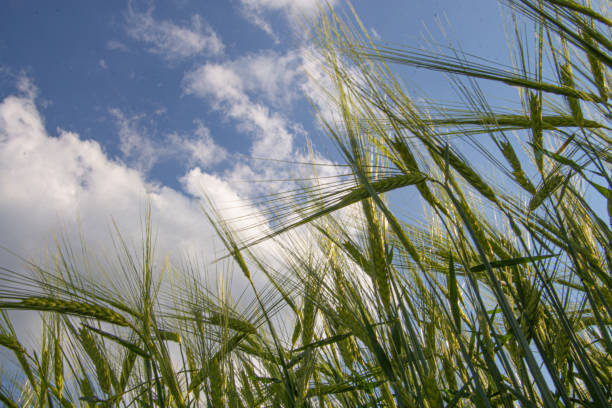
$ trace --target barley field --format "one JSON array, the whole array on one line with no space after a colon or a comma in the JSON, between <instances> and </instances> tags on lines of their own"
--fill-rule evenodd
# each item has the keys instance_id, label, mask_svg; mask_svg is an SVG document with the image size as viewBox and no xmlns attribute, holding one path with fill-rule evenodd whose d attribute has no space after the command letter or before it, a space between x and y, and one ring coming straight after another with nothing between
<instances>
[{"instance_id":1,"label":"barley field","mask_svg":"<svg viewBox=\"0 0 612 408\"><path fill-rule=\"evenodd\" d=\"M208 285L195 261L173 265L153 263L155 214L145 213L140 250L134 250L116 234L116 268L122 284L113 285L101 275L83 273L83 265L99 267L69 243L60 243L51 266L30 264L29 271L3 271L0 283L0 346L12 362L1 376L0 401L8 407L609 407L612 403L612 113L611 104L612 24L607 1L549 0L508 0L502 2L512 22L510 45L514 65L504 67L461 52L460 48L423 51L378 44L361 25L358 15L340 16L328 7L309 25L316 50L312 57L325 68L330 112L321 113L321 124L342 155L336 178L312 178L299 189L263 200L259 211L272 228L246 238L208 202L202 208L225 245L224 269L248 283L242 302L222 284ZM410 97L399 72L406 66L436 72L455 87L463 103L460 107ZM40 314L41 336L38 349L28 348L13 327L23 309ZM492 82L513 90L518 109L505 108L480 85ZM423 208L423 216L406 216L408 204ZM258 250L261 242L273 242L274 254ZM173 283L163 281L172 271Z\"/></svg>"}]
</instances>

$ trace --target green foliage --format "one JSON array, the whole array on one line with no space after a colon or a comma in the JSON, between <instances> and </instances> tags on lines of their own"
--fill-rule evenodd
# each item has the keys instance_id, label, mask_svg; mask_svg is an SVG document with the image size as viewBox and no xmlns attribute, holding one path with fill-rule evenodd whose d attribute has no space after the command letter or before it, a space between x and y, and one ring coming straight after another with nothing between
<instances>
[{"instance_id":1,"label":"green foliage","mask_svg":"<svg viewBox=\"0 0 612 408\"><path fill-rule=\"evenodd\" d=\"M215 294L205 286L201 272L189 263L173 268L176 290L160 283L168 267L157 268L153 261L150 217L146 223L142 252L135 256L118 237L118 261L123 287L86 277L70 249L60 246L54 271L35 268L39 278L17 287L10 278L0 283L0 308L41 311L43 339L37 352L22 346L6 313L0 328L0 346L14 357L16 374L3 376L0 399L6 406L117 407L474 407L606 407L612 399L612 197L609 89L612 45L609 35L612 24L603 5L563 0L506 0L515 22L532 28L539 45L532 51L517 37L514 68L483 65L456 52L447 55L375 45L365 30L355 30L329 9L314 25L313 39L319 46L320 60L334 89L329 91L329 104L335 109L337 121L323 123L341 151L352 177L340 176L332 188L315 180L291 201L272 199L265 214L277 214L274 232L242 243L211 207L208 212L238 271L249 281L252 303L239 307L224 289ZM464 109L446 109L444 104L421 106L403 90L393 72L393 63L448 73L464 97ZM478 81L493 81L516 88L522 112L496 110L481 91ZM250 250L251 245L296 228L306 232L277 247L273 263ZM383 195L391 190L421 197L427 215L422 219L402 220L404 197L390 201ZM487 174L479 162L496 169L495 179ZM269 286L256 286L256 279L267 279Z\"/></svg>"}]
</instances>

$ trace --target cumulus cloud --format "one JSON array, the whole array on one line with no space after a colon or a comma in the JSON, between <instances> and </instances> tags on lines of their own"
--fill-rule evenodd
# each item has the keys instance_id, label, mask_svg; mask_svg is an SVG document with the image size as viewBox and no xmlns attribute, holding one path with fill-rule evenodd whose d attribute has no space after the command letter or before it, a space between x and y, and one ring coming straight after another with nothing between
<instances>
[{"instance_id":1,"label":"cumulus cloud","mask_svg":"<svg viewBox=\"0 0 612 408\"><path fill-rule=\"evenodd\" d=\"M137 12L130 6L126 21L126 30L131 37L148 45L147 51L160 56L168 61L175 61L199 55L219 55L223 52L224 44L213 29L197 14L192 15L190 26L181 26L167 20L155 20L153 16L153 8L149 9L145 12Z\"/></svg>"},{"instance_id":2,"label":"cumulus cloud","mask_svg":"<svg viewBox=\"0 0 612 408\"><path fill-rule=\"evenodd\" d=\"M67 241L78 247L82 233L96 260L111 263L115 253L111 237L111 221L115 222L126 242L136 249L141 242L141 219L147 202L151 204L156 240L157 264L167 255L174 265L180 265L186 255L202 266L201 274L214 273L217 267L211 261L227 252L202 212L198 198L203 198L203 191L214 192L215 199L223 203L234 202L242 198L229 183L197 167L186 173L182 181L189 196L168 187L148 182L139 171L123 163L110 159L96 141L82 139L78 134L58 129L56 135L48 132L34 99L24 92L19 95L11 95L0 101L0 213L1 247L45 265L47 249L53 250L52 234L61 228ZM190 149L199 152L193 155L203 161L208 157L204 150L211 149L204 125L196 126ZM242 218L244 226L250 220L258 220L255 208L246 200L229 212L221 211L222 217ZM5 271L23 271L22 261L7 252L0 250L0 265ZM35 333L35 320L30 317L18 321L18 329ZM239 278L232 282L234 293L240 293L246 282ZM260 232L265 231L265 219L258 227ZM255 274L255 283L260 285L262 277Z\"/></svg>"},{"instance_id":3,"label":"cumulus cloud","mask_svg":"<svg viewBox=\"0 0 612 408\"><path fill-rule=\"evenodd\" d=\"M245 90L245 84L231 67L220 64L206 64L185 76L185 89L187 93L209 99L215 108L223 111L226 116L236 121L239 129L255 136L250 152L255 156L282 159L287 159L293 150L293 135L290 129L290 124L283 116L276 112L272 112L266 105L253 101Z\"/></svg>"},{"instance_id":4,"label":"cumulus cloud","mask_svg":"<svg viewBox=\"0 0 612 408\"><path fill-rule=\"evenodd\" d=\"M195 248L201 231L210 231L197 206L184 196L172 189L147 184L139 172L108 158L96 141L82 140L76 133L59 130L57 136L48 135L43 120L32 99L22 96L9 96L0 103L0 224L3 231L2 245L20 254L29 255L40 252L53 230L57 229L59 221L74 222L78 216L89 238L103 242L111 216L117 220L119 225L137 229L135 223L147 197L151 200L161 228L165 230L163 235L180 236L179 241L187 248ZM167 211L172 207L174 214Z\"/></svg>"},{"instance_id":5,"label":"cumulus cloud","mask_svg":"<svg viewBox=\"0 0 612 408\"><path fill-rule=\"evenodd\" d=\"M288 159L293 151L293 137L302 132L301 128L287 119L282 113L298 95L299 85L304 79L300 66L300 56L296 53L279 54L272 52L264 52L243 57L222 63L209 63L202 65L186 75L184 79L185 92L209 100L214 108L220 110L230 119L234 120L239 130L254 136L251 152L253 156L280 159Z\"/></svg>"},{"instance_id":6,"label":"cumulus cloud","mask_svg":"<svg viewBox=\"0 0 612 408\"><path fill-rule=\"evenodd\" d=\"M305 81L301 58L297 51L292 51L282 54L270 51L243 56L227 64L227 67L240 77L245 91L252 93L256 92L258 96L263 97L266 102L278 107L285 107L299 96L299 85Z\"/></svg>"}]
</instances>

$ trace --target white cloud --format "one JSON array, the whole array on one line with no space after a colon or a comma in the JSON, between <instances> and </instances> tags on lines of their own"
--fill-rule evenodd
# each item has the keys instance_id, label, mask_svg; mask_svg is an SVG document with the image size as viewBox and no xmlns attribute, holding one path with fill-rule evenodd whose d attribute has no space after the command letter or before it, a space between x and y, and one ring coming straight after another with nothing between
<instances>
[{"instance_id":1,"label":"white cloud","mask_svg":"<svg viewBox=\"0 0 612 408\"><path fill-rule=\"evenodd\" d=\"M184 85L186 93L210 100L214 108L220 110L230 119L234 120L239 130L251 135L254 139L251 149L252 156L279 159L289 159L293 151L293 140L295 135L304 133L298 125L286 119L282 112L286 112L300 92L300 84L306 80L301 68L301 57L296 51L283 54L272 52L263 52L244 56L235 60L217 64L213 63L204 64L185 76Z\"/></svg>"},{"instance_id":2,"label":"white cloud","mask_svg":"<svg viewBox=\"0 0 612 408\"><path fill-rule=\"evenodd\" d=\"M307 93L317 105L327 103L320 89L306 77L304 67L304 61L311 61L307 67L315 75L315 80L322 80L324 77L313 59L308 60L308 54L304 49L283 54L268 52L244 56L235 60L222 63L207 63L186 74L183 83L186 93L205 99L227 119L233 122L238 130L252 137L249 156L273 160L252 160L248 157L242 157L223 173L223 179L233 181L245 196L270 194L291 189L294 184L287 179L308 177L312 175L307 168L298 169L293 165L277 161L310 162L311 157L295 148L294 138L307 135L300 125L291 121L284 115L290 111L292 103L300 94ZM332 167L324 167L317 172L330 175L336 170ZM279 180L275 182L257 183L247 183L246 180ZM328 162L315 154L317 162Z\"/></svg>"},{"instance_id":3,"label":"white cloud","mask_svg":"<svg viewBox=\"0 0 612 408\"><path fill-rule=\"evenodd\" d=\"M326 4L320 0L241 0L241 3L246 7L253 9L283 10L309 12L316 12L321 6Z\"/></svg>"},{"instance_id":4,"label":"white cloud","mask_svg":"<svg viewBox=\"0 0 612 408\"><path fill-rule=\"evenodd\" d=\"M210 134L210 130L200 121L195 121L196 128L193 132L193 136L181 136L177 134L171 134L169 137L170 144L176 148L179 154L184 153L188 158L188 163L189 167L198 166L202 168L208 168L223 161L227 158L227 151L223 148L215 143Z\"/></svg>"},{"instance_id":5,"label":"white cloud","mask_svg":"<svg viewBox=\"0 0 612 408\"><path fill-rule=\"evenodd\" d=\"M27 97L27 98L32 99L36 98L39 92L38 88L36 86L33 82L28 76L21 72L17 77L17 82L16 86L18 91Z\"/></svg>"},{"instance_id":6,"label":"white cloud","mask_svg":"<svg viewBox=\"0 0 612 408\"><path fill-rule=\"evenodd\" d=\"M120 141L119 146L123 160L144 174L148 173L159 161L170 159L185 161L188 167L197 165L203 168L208 168L226 159L227 151L215 143L208 130L201 121L195 121L196 129L189 135L180 135L176 133L171 133L161 140L154 139L153 131L141 124L146 115L140 114L128 117L120 109L113 108L108 111L115 120L118 130ZM153 114L158 116L166 111L163 107L156 110Z\"/></svg>"},{"instance_id":7,"label":"white cloud","mask_svg":"<svg viewBox=\"0 0 612 408\"><path fill-rule=\"evenodd\" d=\"M123 155L124 159L131 163L140 171L145 173L150 170L162 155L165 155L165 147L154 142L151 136L145 136L147 130L141 126L139 121L145 116L141 114L130 117L126 117L122 111L116 108L111 108L109 112L115 120L118 129L120 141L119 147Z\"/></svg>"},{"instance_id":8,"label":"white cloud","mask_svg":"<svg viewBox=\"0 0 612 408\"><path fill-rule=\"evenodd\" d=\"M155 20L152 15L153 9L142 12L134 11L131 6L127 15L126 28L129 35L133 38L149 45L148 51L169 61L173 61L204 54L209 55L217 55L222 54L224 46L221 40L210 26L202 20L201 16L196 14L191 17L191 26L180 26L168 20Z\"/></svg>"},{"instance_id":9,"label":"white cloud","mask_svg":"<svg viewBox=\"0 0 612 408\"><path fill-rule=\"evenodd\" d=\"M280 40L265 17L265 14L271 12L283 12L288 18L293 19L301 17L311 18L322 8L335 4L337 0L257 0L240 0L244 16L253 24L260 28L268 34L277 42Z\"/></svg>"},{"instance_id":10,"label":"white cloud","mask_svg":"<svg viewBox=\"0 0 612 408\"><path fill-rule=\"evenodd\" d=\"M126 52L130 49L123 43L119 41L115 40L109 40L106 45L109 50L113 50Z\"/></svg>"},{"instance_id":11,"label":"white cloud","mask_svg":"<svg viewBox=\"0 0 612 408\"><path fill-rule=\"evenodd\" d=\"M293 151L293 135L290 129L291 124L279 113L273 112L264 104L253 101L246 92L246 88L250 87L231 66L222 64L206 64L185 75L184 84L186 93L210 99L214 107L223 111L226 116L236 121L238 129L254 136L251 152L253 156L280 159L287 159Z\"/></svg>"},{"instance_id":12,"label":"white cloud","mask_svg":"<svg viewBox=\"0 0 612 408\"><path fill-rule=\"evenodd\" d=\"M301 65L301 59L298 52L290 51L285 54L281 54L274 52L263 52L242 57L228 64L229 68L242 79L243 87L247 92L255 93L259 96L263 96L267 102L275 106L286 106L299 96L299 86L306 80Z\"/></svg>"},{"instance_id":13,"label":"white cloud","mask_svg":"<svg viewBox=\"0 0 612 408\"><path fill-rule=\"evenodd\" d=\"M214 231L202 213L198 201L168 187L148 183L140 172L108 157L96 141L81 139L78 134L59 130L56 137L46 131L43 120L33 100L25 96L9 96L0 102L0 228L3 232L0 245L18 254L39 259L51 242L51 234L63 225L70 241L78 243L77 219L87 241L97 257L113 250L109 240L111 217L120 228L127 242L138 244L141 235L139 221L147 199L151 202L159 257L170 255L172 260L179 260L186 254L197 256L206 265L225 252ZM185 175L183 181L187 191L197 197L202 197L202 189L212 193L217 201L226 203L237 200L239 196L231 185L197 167ZM194 151L200 148L209 149L205 127L199 125L191 142ZM256 216L256 209L242 200L243 207L221 215L235 217ZM12 269L20 269L19 260L0 250L0 266ZM207 160L207 154L201 150L193 155L201 160Z\"/></svg>"},{"instance_id":14,"label":"white cloud","mask_svg":"<svg viewBox=\"0 0 612 408\"><path fill-rule=\"evenodd\" d=\"M105 60L104 59L100 59L98 62L99 67L105 70L108 69L108 66Z\"/></svg>"}]
</instances>

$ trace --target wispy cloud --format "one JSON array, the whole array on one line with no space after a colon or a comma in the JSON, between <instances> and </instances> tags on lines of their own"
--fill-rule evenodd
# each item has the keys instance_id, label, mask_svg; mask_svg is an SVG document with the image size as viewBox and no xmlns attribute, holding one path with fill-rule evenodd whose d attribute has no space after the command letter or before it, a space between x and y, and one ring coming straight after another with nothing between
<instances>
[{"instance_id":1,"label":"wispy cloud","mask_svg":"<svg viewBox=\"0 0 612 408\"><path fill-rule=\"evenodd\" d=\"M37 108L35 100L26 95L12 95L0 101L0 227L3 232L0 245L26 257L44 255L48 246L53 247L52 234L61 225L65 230L68 240L74 243L79 243L79 226L85 234L88 243L97 247L96 255L101 255L113 248L108 228L112 218L121 229L122 234L128 243L138 243L141 237L138 222L145 202L150 199L158 237L156 246L161 256L169 255L176 260L187 254L198 255L205 263L219 256L210 249L224 250L222 244L215 240L215 233L201 211L200 205L189 196L165 186L147 182L143 174L126 163L109 158L97 141L83 139L76 133L59 130L57 135L50 135L44 125L44 119ZM232 201L238 197L231 185L198 168L195 172L187 171L183 177L185 188L196 196L201 196L201 182L211 183L218 201ZM214 147L204 125L200 123L196 127L193 135L179 137L186 144L182 148L192 150L198 165L210 158L211 150L216 155L222 154ZM0 266L11 269L21 268L21 261L0 250ZM247 204L245 208L231 212L232 217L255 213L255 209Z\"/></svg>"},{"instance_id":2,"label":"wispy cloud","mask_svg":"<svg viewBox=\"0 0 612 408\"><path fill-rule=\"evenodd\" d=\"M123 43L119 41L115 40L110 40L106 42L106 46L109 50L113 50L126 52L130 49Z\"/></svg>"},{"instance_id":3,"label":"wispy cloud","mask_svg":"<svg viewBox=\"0 0 612 408\"><path fill-rule=\"evenodd\" d=\"M146 116L142 114L128 117L119 108L110 108L109 112L115 121L118 131L120 141L119 147L124 159L142 173L148 173L161 156L165 155L165 148L155 143L151 136L147 136L147 130L139 122Z\"/></svg>"},{"instance_id":4,"label":"wispy cloud","mask_svg":"<svg viewBox=\"0 0 612 408\"><path fill-rule=\"evenodd\" d=\"M246 19L267 33L278 43L279 38L265 17L268 12L284 12L290 18L294 18L300 16L310 17L317 13L320 9L328 4L334 4L338 0L244 0L240 0L242 12Z\"/></svg>"},{"instance_id":5,"label":"wispy cloud","mask_svg":"<svg viewBox=\"0 0 612 408\"><path fill-rule=\"evenodd\" d=\"M177 154L187 157L189 167L197 166L204 169L209 169L213 166L225 160L228 155L226 150L222 147L216 144L211 136L210 131L201 121L197 120L195 122L196 127L191 135L180 135L176 133L172 134L168 138L171 146L174 146Z\"/></svg>"},{"instance_id":6,"label":"wispy cloud","mask_svg":"<svg viewBox=\"0 0 612 408\"><path fill-rule=\"evenodd\" d=\"M124 161L129 165L137 169L141 174L146 175L158 162L171 159L186 163L187 167L197 166L206 169L225 160L227 156L226 150L215 143L210 134L210 130L200 121L195 121L195 129L188 134L171 133L158 139L154 138L154 132L143 123L148 115L140 114L128 116L118 108L111 108L109 112L115 121L119 136L119 147ZM159 114L156 110L153 115Z\"/></svg>"},{"instance_id":7,"label":"wispy cloud","mask_svg":"<svg viewBox=\"0 0 612 408\"><path fill-rule=\"evenodd\" d=\"M130 5L126 20L126 30L131 37L148 45L147 51L160 56L168 61L175 61L199 55L218 55L223 52L224 44L213 29L197 14L192 16L190 25L180 26L169 20L156 20L153 16L153 9L151 8L144 12L135 11Z\"/></svg>"}]
</instances>

